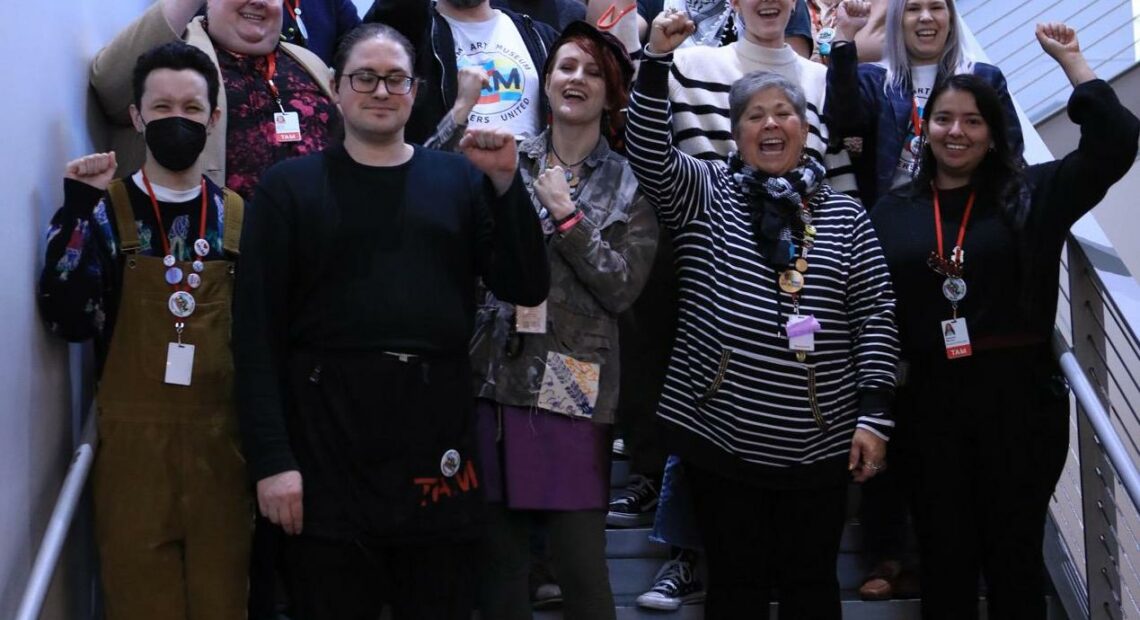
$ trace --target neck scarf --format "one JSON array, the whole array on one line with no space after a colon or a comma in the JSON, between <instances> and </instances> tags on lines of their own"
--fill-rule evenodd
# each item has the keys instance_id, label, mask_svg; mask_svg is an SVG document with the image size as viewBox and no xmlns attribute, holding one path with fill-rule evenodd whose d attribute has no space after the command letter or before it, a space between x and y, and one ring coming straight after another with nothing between
<instances>
[{"instance_id":1,"label":"neck scarf","mask_svg":"<svg viewBox=\"0 0 1140 620\"><path fill-rule=\"evenodd\" d=\"M821 185L826 172L823 166L812 157L803 156L797 167L781 176L774 176L750 166L743 162L736 151L729 155L729 172L741 187L748 207L753 233L762 257L774 268L783 267L792 259L794 251L792 233L803 229L804 223L798 215L803 201L810 197Z\"/></svg>"}]
</instances>

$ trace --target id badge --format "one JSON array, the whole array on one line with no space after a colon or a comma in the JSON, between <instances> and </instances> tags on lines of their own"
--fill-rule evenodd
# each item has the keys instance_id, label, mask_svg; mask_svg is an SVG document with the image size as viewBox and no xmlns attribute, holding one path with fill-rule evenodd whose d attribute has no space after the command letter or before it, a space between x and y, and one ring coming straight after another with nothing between
<instances>
[{"instance_id":1,"label":"id badge","mask_svg":"<svg viewBox=\"0 0 1140 620\"><path fill-rule=\"evenodd\" d=\"M547 305L545 301L535 307L515 306L515 328L518 333L545 334L547 323Z\"/></svg>"},{"instance_id":2,"label":"id badge","mask_svg":"<svg viewBox=\"0 0 1140 620\"><path fill-rule=\"evenodd\" d=\"M169 343L165 372L165 383L176 385L190 386L195 349L194 345L179 343Z\"/></svg>"},{"instance_id":3,"label":"id badge","mask_svg":"<svg viewBox=\"0 0 1140 620\"><path fill-rule=\"evenodd\" d=\"M819 322L811 315L791 315L785 327L789 341L789 350L795 351L814 352L814 333L821 329Z\"/></svg>"},{"instance_id":4,"label":"id badge","mask_svg":"<svg viewBox=\"0 0 1140 620\"><path fill-rule=\"evenodd\" d=\"M958 318L956 319L946 320L941 322L941 328L946 350L947 359L956 359L972 355L972 348L965 318Z\"/></svg>"},{"instance_id":5,"label":"id badge","mask_svg":"<svg viewBox=\"0 0 1140 620\"><path fill-rule=\"evenodd\" d=\"M274 121L277 143L294 142L301 140L301 133L300 129L299 116L297 112L287 112L279 111L274 114Z\"/></svg>"}]
</instances>

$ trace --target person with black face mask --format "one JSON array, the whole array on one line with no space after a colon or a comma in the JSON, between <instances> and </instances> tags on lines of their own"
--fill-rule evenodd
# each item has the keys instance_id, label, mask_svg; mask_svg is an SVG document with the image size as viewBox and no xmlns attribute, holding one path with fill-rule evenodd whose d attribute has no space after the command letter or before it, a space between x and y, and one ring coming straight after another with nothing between
<instances>
[{"instance_id":1,"label":"person with black face mask","mask_svg":"<svg viewBox=\"0 0 1140 620\"><path fill-rule=\"evenodd\" d=\"M115 152L91 154L66 164L64 203L51 222L39 295L40 310L51 331L71 341L94 340L98 374L97 407L101 443L93 471L95 520L108 620L236 620L245 619L252 507L243 458L238 450L237 419L233 402L233 364L230 352L230 307L244 206L241 198L204 177L202 152L219 119L217 68L204 52L181 42L164 44L140 56L133 72L134 102L129 109L135 129L144 135L147 148L142 168L125 178L111 180L116 168Z\"/></svg>"}]
</instances>

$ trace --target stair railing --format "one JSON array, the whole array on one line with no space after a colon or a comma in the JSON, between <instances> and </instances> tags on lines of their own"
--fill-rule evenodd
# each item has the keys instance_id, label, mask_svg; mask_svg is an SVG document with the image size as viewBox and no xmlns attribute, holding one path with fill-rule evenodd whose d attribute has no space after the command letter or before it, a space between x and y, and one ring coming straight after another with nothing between
<instances>
[{"instance_id":1,"label":"stair railing","mask_svg":"<svg viewBox=\"0 0 1140 620\"><path fill-rule=\"evenodd\" d=\"M1086 218L1073 229L1064 263L1068 281L1061 284L1060 320L1068 313L1068 326L1061 320L1053 344L1072 391L1076 414L1071 419L1070 449L1065 469L1052 499L1050 530L1055 529L1061 549L1050 557L1049 570L1070 618L1111 619L1140 619L1140 474L1136 465L1140 460L1140 416L1135 405L1140 403L1140 337L1140 287L1104 239L1103 233L1091 218Z\"/></svg>"},{"instance_id":2,"label":"stair railing","mask_svg":"<svg viewBox=\"0 0 1140 620\"><path fill-rule=\"evenodd\" d=\"M84 490L98 444L98 439L93 410L85 421L81 435L36 556L15 620L38 620L51 584L56 568Z\"/></svg>"}]
</instances>

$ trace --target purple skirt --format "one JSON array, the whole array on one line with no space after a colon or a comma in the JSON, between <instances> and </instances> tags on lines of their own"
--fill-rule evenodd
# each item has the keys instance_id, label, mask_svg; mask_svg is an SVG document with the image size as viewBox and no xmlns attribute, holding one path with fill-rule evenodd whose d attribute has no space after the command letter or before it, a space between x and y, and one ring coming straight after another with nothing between
<instances>
[{"instance_id":1,"label":"purple skirt","mask_svg":"<svg viewBox=\"0 0 1140 620\"><path fill-rule=\"evenodd\" d=\"M509 509L530 510L596 510L608 507L609 494L611 437L609 426L540 409L497 404L480 398L476 407L476 422L482 468L481 480L487 501L504 503Z\"/></svg>"}]
</instances>

